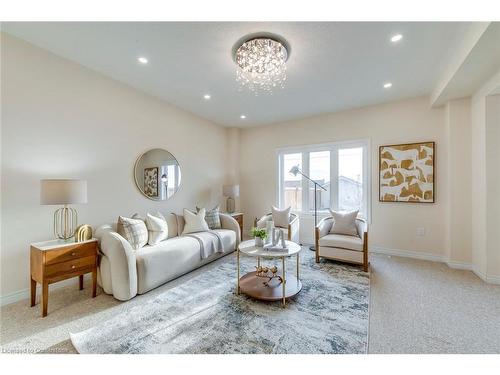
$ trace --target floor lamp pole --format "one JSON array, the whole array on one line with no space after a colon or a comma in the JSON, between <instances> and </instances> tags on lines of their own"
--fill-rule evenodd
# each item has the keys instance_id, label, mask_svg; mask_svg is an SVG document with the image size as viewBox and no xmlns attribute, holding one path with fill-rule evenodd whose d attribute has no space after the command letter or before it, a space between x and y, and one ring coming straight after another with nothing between
<instances>
[{"instance_id":1,"label":"floor lamp pole","mask_svg":"<svg viewBox=\"0 0 500 375\"><path fill-rule=\"evenodd\" d=\"M319 184L314 181L310 180L314 183L314 228L316 228L317 224L317 187ZM313 245L308 248L312 251L316 251L316 249L315 245Z\"/></svg>"},{"instance_id":2,"label":"floor lamp pole","mask_svg":"<svg viewBox=\"0 0 500 375\"><path fill-rule=\"evenodd\" d=\"M314 184L314 232L317 225L317 188L318 186L325 191L327 191L327 189L323 186L319 184L308 176L303 173L302 172L299 167L299 165L295 165L290 169L289 173L293 174L295 176L298 174L302 175L305 178L310 181ZM310 250L315 251L316 251L316 249L314 245L309 247ZM309 184L307 188L307 189L309 193Z\"/></svg>"},{"instance_id":3,"label":"floor lamp pole","mask_svg":"<svg viewBox=\"0 0 500 375\"><path fill-rule=\"evenodd\" d=\"M314 232L315 234L315 229L317 225L317 188L318 186L325 191L327 191L327 189L313 180L308 176L304 174L301 172L299 172L301 175L310 181L314 184ZM316 251L316 249L314 245L313 245L308 248L312 251Z\"/></svg>"}]
</instances>

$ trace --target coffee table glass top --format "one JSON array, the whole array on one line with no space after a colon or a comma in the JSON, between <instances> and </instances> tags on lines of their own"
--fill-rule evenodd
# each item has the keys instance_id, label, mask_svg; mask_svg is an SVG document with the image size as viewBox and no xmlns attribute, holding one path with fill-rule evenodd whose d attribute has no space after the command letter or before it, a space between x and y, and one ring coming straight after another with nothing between
<instances>
[{"instance_id":1,"label":"coffee table glass top","mask_svg":"<svg viewBox=\"0 0 500 375\"><path fill-rule=\"evenodd\" d=\"M244 254L249 256L260 257L270 257L274 258L287 257L297 254L301 251L301 246L294 242L286 240L287 252L283 251L272 251L266 250L262 247L255 246L255 241L253 240L249 240L241 242L239 246L239 251Z\"/></svg>"}]
</instances>

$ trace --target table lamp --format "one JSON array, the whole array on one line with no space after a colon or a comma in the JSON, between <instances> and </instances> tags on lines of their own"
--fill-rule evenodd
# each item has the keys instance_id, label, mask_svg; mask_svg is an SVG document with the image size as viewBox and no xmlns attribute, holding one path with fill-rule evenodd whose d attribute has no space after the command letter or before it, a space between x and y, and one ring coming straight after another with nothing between
<instances>
[{"instance_id":1,"label":"table lamp","mask_svg":"<svg viewBox=\"0 0 500 375\"><path fill-rule=\"evenodd\" d=\"M74 236L77 225L77 210L67 206L70 204L83 204L87 203L87 181L75 179L41 179L40 200L41 205L63 205L63 207L58 209L54 212L54 234L57 239L68 240Z\"/></svg>"},{"instance_id":2,"label":"table lamp","mask_svg":"<svg viewBox=\"0 0 500 375\"><path fill-rule=\"evenodd\" d=\"M239 185L224 185L223 188L223 196L227 197L226 205L226 209L228 213L234 213L235 209L235 202L234 198L239 196Z\"/></svg>"}]
</instances>

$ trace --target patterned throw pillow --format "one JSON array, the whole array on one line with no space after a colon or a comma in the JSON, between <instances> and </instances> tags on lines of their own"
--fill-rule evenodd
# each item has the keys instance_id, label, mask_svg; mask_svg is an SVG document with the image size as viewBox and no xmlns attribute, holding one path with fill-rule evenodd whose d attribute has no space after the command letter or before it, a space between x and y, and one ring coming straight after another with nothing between
<instances>
[{"instance_id":1,"label":"patterned throw pillow","mask_svg":"<svg viewBox=\"0 0 500 375\"><path fill-rule=\"evenodd\" d=\"M118 233L121 235L131 244L132 248L136 250L146 245L148 241L148 231L144 220L128 218L120 216L118 220Z\"/></svg>"},{"instance_id":2,"label":"patterned throw pillow","mask_svg":"<svg viewBox=\"0 0 500 375\"><path fill-rule=\"evenodd\" d=\"M220 215L220 208L218 204L216 207L215 207L211 210L206 211L205 217L205 221L206 221L210 229L220 229L221 227L221 223L219 213ZM201 209L197 206L195 211L200 212Z\"/></svg>"}]
</instances>

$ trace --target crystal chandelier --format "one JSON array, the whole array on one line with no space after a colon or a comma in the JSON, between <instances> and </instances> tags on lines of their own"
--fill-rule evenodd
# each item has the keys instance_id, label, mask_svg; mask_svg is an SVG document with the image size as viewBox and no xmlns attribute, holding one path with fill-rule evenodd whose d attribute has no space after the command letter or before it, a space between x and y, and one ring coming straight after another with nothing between
<instances>
[{"instance_id":1,"label":"crystal chandelier","mask_svg":"<svg viewBox=\"0 0 500 375\"><path fill-rule=\"evenodd\" d=\"M235 53L235 61L238 66L236 74L236 80L240 85L240 89L249 88L256 96L261 92L272 94L272 90L276 88L283 88L286 80L286 62L288 57L288 53L287 49L283 43L271 38L260 37L251 39L241 44Z\"/></svg>"}]
</instances>

